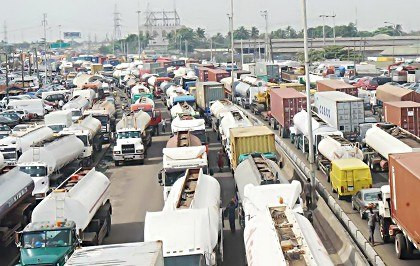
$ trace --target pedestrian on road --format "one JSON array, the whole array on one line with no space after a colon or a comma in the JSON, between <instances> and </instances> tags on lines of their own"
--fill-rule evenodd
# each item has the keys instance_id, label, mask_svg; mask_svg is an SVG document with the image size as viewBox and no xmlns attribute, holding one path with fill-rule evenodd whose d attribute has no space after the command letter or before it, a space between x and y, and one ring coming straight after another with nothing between
<instances>
[{"instance_id":1,"label":"pedestrian on road","mask_svg":"<svg viewBox=\"0 0 420 266\"><path fill-rule=\"evenodd\" d=\"M219 173L220 171L221 173L224 167L224 153L223 149L220 149L218 153L218 161L217 161L219 169Z\"/></svg>"},{"instance_id":2,"label":"pedestrian on road","mask_svg":"<svg viewBox=\"0 0 420 266\"><path fill-rule=\"evenodd\" d=\"M236 232L235 220L235 216L236 210L238 204L236 199L234 196L229 203L225 210L227 213L227 214L229 221L231 232L234 233Z\"/></svg>"},{"instance_id":3,"label":"pedestrian on road","mask_svg":"<svg viewBox=\"0 0 420 266\"><path fill-rule=\"evenodd\" d=\"M312 204L311 191L311 182L310 178L307 178L307 182L305 182L303 186L303 190L305 198L306 205L307 209L311 209L310 208Z\"/></svg>"},{"instance_id":4,"label":"pedestrian on road","mask_svg":"<svg viewBox=\"0 0 420 266\"><path fill-rule=\"evenodd\" d=\"M166 127L166 119L162 119L161 123L162 127L162 132L165 133Z\"/></svg>"},{"instance_id":5,"label":"pedestrian on road","mask_svg":"<svg viewBox=\"0 0 420 266\"><path fill-rule=\"evenodd\" d=\"M374 239L375 228L376 226L377 220L377 216L374 212L372 206L369 206L368 220L369 234L369 243L370 241L373 246L375 244Z\"/></svg>"}]
</instances>

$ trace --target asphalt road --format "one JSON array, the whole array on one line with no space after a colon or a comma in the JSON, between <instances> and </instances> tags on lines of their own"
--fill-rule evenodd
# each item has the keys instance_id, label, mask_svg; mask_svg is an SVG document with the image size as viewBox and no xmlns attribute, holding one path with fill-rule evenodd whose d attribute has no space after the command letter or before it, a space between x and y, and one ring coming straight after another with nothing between
<instances>
[{"instance_id":1,"label":"asphalt road","mask_svg":"<svg viewBox=\"0 0 420 266\"><path fill-rule=\"evenodd\" d=\"M375 234L375 244L374 248L386 265L411 266L420 265L420 254L415 254L412 259L406 260L399 260L396 256L394 243L383 243L379 233L379 226L377 224ZM338 200L337 194L332 192L330 183L328 183L325 175L320 171L316 171L316 178L323 184L343 210L349 217L357 227L367 240L369 236L369 230L367 224L367 220L362 220L358 211L352 209L350 200ZM380 187L383 185L388 184L388 174L385 172L372 172L373 183L373 187ZM296 155L309 166L305 155L292 144L289 139L283 139L284 143L293 150L294 150ZM269 126L267 122L260 119L265 124Z\"/></svg>"},{"instance_id":2,"label":"asphalt road","mask_svg":"<svg viewBox=\"0 0 420 266\"><path fill-rule=\"evenodd\" d=\"M111 202L113 209L111 234L105 239L105 244L110 244L130 242L143 241L144 225L145 216L147 211L161 211L164 205L163 198L163 188L158 184L157 175L162 166L162 150L165 146L171 134L167 133L162 135L153 137L152 145L149 149L144 165L128 164L121 166L115 167L112 161L110 150L98 166L111 180ZM209 160L210 166L215 172L214 176L219 182L221 186L221 191L222 207L226 206L229 201L234 195L234 181L230 172L227 167L220 173L217 168L216 162L217 152L221 147L214 132L208 129L208 134L210 139L209 152ZM245 265L245 254L243 240L243 235L238 224L236 234L231 234L228 221L226 219L224 234L224 260L223 265L230 266ZM161 101L157 101L156 107L162 111L163 116L169 119L170 115L166 108ZM166 128L170 128L169 124Z\"/></svg>"}]
</instances>

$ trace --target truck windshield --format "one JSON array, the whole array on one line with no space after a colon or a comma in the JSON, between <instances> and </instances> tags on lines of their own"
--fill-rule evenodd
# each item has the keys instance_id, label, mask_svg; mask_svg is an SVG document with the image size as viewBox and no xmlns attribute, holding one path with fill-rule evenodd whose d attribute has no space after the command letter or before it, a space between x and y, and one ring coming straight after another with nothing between
<instances>
[{"instance_id":1,"label":"truck windshield","mask_svg":"<svg viewBox=\"0 0 420 266\"><path fill-rule=\"evenodd\" d=\"M46 167L42 166L22 166L18 169L23 172L28 174L32 177L48 176L47 175L47 171Z\"/></svg>"},{"instance_id":2,"label":"truck windshield","mask_svg":"<svg viewBox=\"0 0 420 266\"><path fill-rule=\"evenodd\" d=\"M185 175L185 170L181 170L181 171L165 173L165 186L171 186L180 178L184 175Z\"/></svg>"},{"instance_id":3,"label":"truck windshield","mask_svg":"<svg viewBox=\"0 0 420 266\"><path fill-rule=\"evenodd\" d=\"M82 115L82 111L80 110L73 110L72 112L72 116L75 117L81 117Z\"/></svg>"},{"instance_id":4,"label":"truck windshield","mask_svg":"<svg viewBox=\"0 0 420 266\"><path fill-rule=\"evenodd\" d=\"M48 125L48 127L52 129L54 133L57 133L64 129L66 126L64 125Z\"/></svg>"},{"instance_id":5,"label":"truck windshield","mask_svg":"<svg viewBox=\"0 0 420 266\"><path fill-rule=\"evenodd\" d=\"M52 247L63 247L71 245L71 235L70 230L53 230L49 231L29 232L23 234L23 239L22 247L29 249L39 248Z\"/></svg>"},{"instance_id":6,"label":"truck windshield","mask_svg":"<svg viewBox=\"0 0 420 266\"><path fill-rule=\"evenodd\" d=\"M374 193L365 193L364 196L364 201L369 202L376 201L380 200L378 198L378 193L376 192Z\"/></svg>"},{"instance_id":7,"label":"truck windshield","mask_svg":"<svg viewBox=\"0 0 420 266\"><path fill-rule=\"evenodd\" d=\"M94 118L98 119L101 123L102 126L106 126L107 125L109 120L107 116L101 116L97 115L99 116L94 116Z\"/></svg>"},{"instance_id":8,"label":"truck windshield","mask_svg":"<svg viewBox=\"0 0 420 266\"><path fill-rule=\"evenodd\" d=\"M201 254L197 254L195 255L178 256L172 257L165 257L164 260L164 265L167 266L202 266L206 265L204 256Z\"/></svg>"},{"instance_id":9,"label":"truck windshield","mask_svg":"<svg viewBox=\"0 0 420 266\"><path fill-rule=\"evenodd\" d=\"M117 134L117 138L120 139L136 138L140 138L140 132L136 131L128 131L126 132L121 132Z\"/></svg>"},{"instance_id":10,"label":"truck windshield","mask_svg":"<svg viewBox=\"0 0 420 266\"><path fill-rule=\"evenodd\" d=\"M88 136L86 135L77 135L77 139L78 137L83 143L85 147L88 146L89 146Z\"/></svg>"}]
</instances>

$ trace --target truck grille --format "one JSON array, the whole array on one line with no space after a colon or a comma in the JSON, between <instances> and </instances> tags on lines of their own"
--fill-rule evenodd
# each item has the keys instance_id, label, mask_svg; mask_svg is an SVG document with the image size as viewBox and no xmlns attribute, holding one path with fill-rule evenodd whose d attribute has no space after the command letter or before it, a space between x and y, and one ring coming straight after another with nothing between
<instances>
[{"instance_id":1,"label":"truck grille","mask_svg":"<svg viewBox=\"0 0 420 266\"><path fill-rule=\"evenodd\" d=\"M130 144L126 145L122 145L122 153L125 154L131 153L135 153L135 149L134 144Z\"/></svg>"}]
</instances>

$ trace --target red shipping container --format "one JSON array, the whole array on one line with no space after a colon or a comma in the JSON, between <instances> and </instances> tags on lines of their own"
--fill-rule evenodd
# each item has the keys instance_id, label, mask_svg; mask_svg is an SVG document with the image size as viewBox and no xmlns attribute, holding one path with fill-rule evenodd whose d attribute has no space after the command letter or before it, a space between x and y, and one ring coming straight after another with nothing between
<instances>
[{"instance_id":1,"label":"red shipping container","mask_svg":"<svg viewBox=\"0 0 420 266\"><path fill-rule=\"evenodd\" d=\"M412 101L399 101L395 102L385 102L383 106L384 106L384 113L385 121L399 126L404 129L417 136L420 137L420 104Z\"/></svg>"},{"instance_id":2,"label":"red shipping container","mask_svg":"<svg viewBox=\"0 0 420 266\"><path fill-rule=\"evenodd\" d=\"M227 71L220 69L208 69L208 81L220 82L221 80L222 79L230 76L230 75Z\"/></svg>"},{"instance_id":3,"label":"red shipping container","mask_svg":"<svg viewBox=\"0 0 420 266\"><path fill-rule=\"evenodd\" d=\"M389 178L391 201L390 200L391 210L391 217L393 222L398 225L398 228L414 242L419 246L420 240L420 224L418 216L420 209L420 197L418 197L420 189L420 152L412 152L408 153L393 154L389 155Z\"/></svg>"},{"instance_id":4,"label":"red shipping container","mask_svg":"<svg viewBox=\"0 0 420 266\"><path fill-rule=\"evenodd\" d=\"M272 89L270 92L270 100L271 116L276 120L279 125L280 135L285 138L289 136L290 132L289 129L293 124L293 119L294 115L302 110L306 110L307 100L306 96L303 93L299 92L292 88L282 88L278 89Z\"/></svg>"},{"instance_id":5,"label":"red shipping container","mask_svg":"<svg viewBox=\"0 0 420 266\"><path fill-rule=\"evenodd\" d=\"M205 82L208 81L208 72L209 68L201 67L199 69L199 79L201 82Z\"/></svg>"},{"instance_id":6,"label":"red shipping container","mask_svg":"<svg viewBox=\"0 0 420 266\"><path fill-rule=\"evenodd\" d=\"M357 97L358 95L358 91L357 87L339 80L319 80L321 81L317 81L317 91L321 92L322 91L339 91Z\"/></svg>"}]
</instances>

